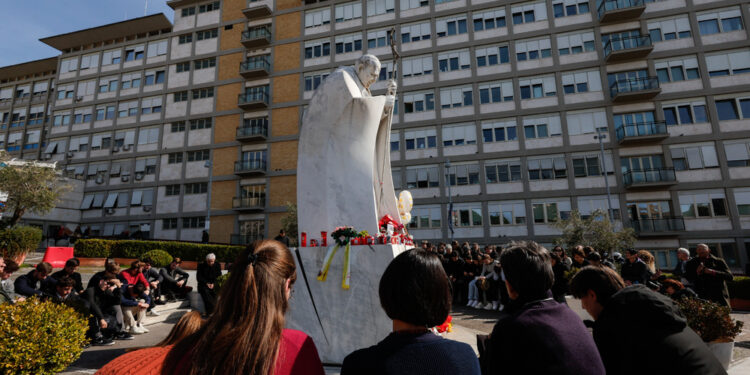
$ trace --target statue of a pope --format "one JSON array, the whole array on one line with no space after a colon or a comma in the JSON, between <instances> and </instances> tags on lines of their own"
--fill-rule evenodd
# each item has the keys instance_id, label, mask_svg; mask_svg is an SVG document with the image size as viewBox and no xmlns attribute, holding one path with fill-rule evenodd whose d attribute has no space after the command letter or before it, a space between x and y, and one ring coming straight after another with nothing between
<instances>
[{"instance_id":1,"label":"statue of a pope","mask_svg":"<svg viewBox=\"0 0 750 375\"><path fill-rule=\"evenodd\" d=\"M300 133L297 171L298 225L299 231L307 233L308 239L319 238L321 231L331 232L337 226L353 226L357 231L366 230L372 234L377 233L379 219L387 214L395 218L399 216L390 167L390 132L396 85L391 79L385 96L372 96L369 88L378 78L381 66L379 61L374 55L365 55L358 59L354 67L348 66L338 68L321 83L314 93L303 117Z\"/></svg>"}]
</instances>

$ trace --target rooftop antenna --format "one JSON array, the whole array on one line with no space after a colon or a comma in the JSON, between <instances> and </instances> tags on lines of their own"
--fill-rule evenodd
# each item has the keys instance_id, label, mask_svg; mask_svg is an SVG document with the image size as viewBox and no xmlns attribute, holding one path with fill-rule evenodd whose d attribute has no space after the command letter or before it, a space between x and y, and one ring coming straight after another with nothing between
<instances>
[{"instance_id":1,"label":"rooftop antenna","mask_svg":"<svg viewBox=\"0 0 750 375\"><path fill-rule=\"evenodd\" d=\"M144 12L144 16L146 16L147 15L148 1L149 0L145 0Z\"/></svg>"}]
</instances>

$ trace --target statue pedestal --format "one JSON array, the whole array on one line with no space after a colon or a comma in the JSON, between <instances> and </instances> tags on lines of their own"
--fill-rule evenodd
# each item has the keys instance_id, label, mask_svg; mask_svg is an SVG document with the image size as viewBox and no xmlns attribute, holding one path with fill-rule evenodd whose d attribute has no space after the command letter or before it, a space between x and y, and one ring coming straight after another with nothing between
<instances>
[{"instance_id":1,"label":"statue pedestal","mask_svg":"<svg viewBox=\"0 0 750 375\"><path fill-rule=\"evenodd\" d=\"M342 289L344 248L340 248L334 256L326 281L317 281L317 275L322 265L327 249L323 247L306 247L291 249L297 263L297 277L286 318L286 327L302 331L313 338L323 364L341 364L346 355L355 350L375 345L392 331L392 323L380 306L378 288L381 275L392 259L406 249L405 245L361 245L351 247L351 277L349 290Z\"/></svg>"}]
</instances>

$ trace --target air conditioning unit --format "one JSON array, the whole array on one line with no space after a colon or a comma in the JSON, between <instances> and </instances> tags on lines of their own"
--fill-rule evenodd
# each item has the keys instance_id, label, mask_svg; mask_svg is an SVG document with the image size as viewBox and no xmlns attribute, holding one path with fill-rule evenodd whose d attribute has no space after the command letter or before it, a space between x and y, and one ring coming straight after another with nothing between
<instances>
[{"instance_id":1,"label":"air conditioning unit","mask_svg":"<svg viewBox=\"0 0 750 375\"><path fill-rule=\"evenodd\" d=\"M144 173L140 172L137 172L135 175L135 180L138 181L142 180L144 177Z\"/></svg>"},{"instance_id":2,"label":"air conditioning unit","mask_svg":"<svg viewBox=\"0 0 750 375\"><path fill-rule=\"evenodd\" d=\"M102 184L104 183L104 179L102 175L98 175L95 180L95 183L98 184Z\"/></svg>"},{"instance_id":3,"label":"air conditioning unit","mask_svg":"<svg viewBox=\"0 0 750 375\"><path fill-rule=\"evenodd\" d=\"M146 212L150 212L152 210L152 206L142 206L143 211Z\"/></svg>"},{"instance_id":4,"label":"air conditioning unit","mask_svg":"<svg viewBox=\"0 0 750 375\"><path fill-rule=\"evenodd\" d=\"M116 153L120 151L120 147L118 146L114 146L112 150L113 153Z\"/></svg>"},{"instance_id":5,"label":"air conditioning unit","mask_svg":"<svg viewBox=\"0 0 750 375\"><path fill-rule=\"evenodd\" d=\"M76 98L76 102L81 102L83 100L83 96L79 96Z\"/></svg>"},{"instance_id":6,"label":"air conditioning unit","mask_svg":"<svg viewBox=\"0 0 750 375\"><path fill-rule=\"evenodd\" d=\"M69 158L71 158L75 156L75 152L73 151L68 151L66 155Z\"/></svg>"},{"instance_id":7,"label":"air conditioning unit","mask_svg":"<svg viewBox=\"0 0 750 375\"><path fill-rule=\"evenodd\" d=\"M105 208L105 213L108 214L113 214L115 211L115 209L113 208Z\"/></svg>"},{"instance_id":8,"label":"air conditioning unit","mask_svg":"<svg viewBox=\"0 0 750 375\"><path fill-rule=\"evenodd\" d=\"M122 175L121 177L121 181L124 182L128 182L129 180L129 176L127 175Z\"/></svg>"},{"instance_id":9,"label":"air conditioning unit","mask_svg":"<svg viewBox=\"0 0 750 375\"><path fill-rule=\"evenodd\" d=\"M48 160L52 158L52 154L47 153L43 154L43 160Z\"/></svg>"},{"instance_id":10,"label":"air conditioning unit","mask_svg":"<svg viewBox=\"0 0 750 375\"><path fill-rule=\"evenodd\" d=\"M122 146L122 150L125 151L129 151L131 149L132 145L130 144L126 144Z\"/></svg>"}]
</instances>

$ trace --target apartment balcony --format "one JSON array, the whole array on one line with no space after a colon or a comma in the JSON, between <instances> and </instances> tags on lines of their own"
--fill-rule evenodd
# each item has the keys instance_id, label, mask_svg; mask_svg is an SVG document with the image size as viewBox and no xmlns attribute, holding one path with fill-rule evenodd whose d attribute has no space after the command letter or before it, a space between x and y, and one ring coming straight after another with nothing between
<instances>
[{"instance_id":1,"label":"apartment balcony","mask_svg":"<svg viewBox=\"0 0 750 375\"><path fill-rule=\"evenodd\" d=\"M232 206L234 210L243 211L262 211L265 207L265 197L246 197L242 198L238 197L234 197Z\"/></svg>"},{"instance_id":2,"label":"apartment balcony","mask_svg":"<svg viewBox=\"0 0 750 375\"><path fill-rule=\"evenodd\" d=\"M270 64L268 61L266 56L255 56L253 57L248 57L245 61L240 63L239 71L241 76L247 79L259 78L268 76L270 71Z\"/></svg>"},{"instance_id":3,"label":"apartment balcony","mask_svg":"<svg viewBox=\"0 0 750 375\"><path fill-rule=\"evenodd\" d=\"M674 168L656 168L638 171L629 170L623 174L623 183L626 189L642 189L663 187L677 184L677 182Z\"/></svg>"},{"instance_id":4,"label":"apartment balcony","mask_svg":"<svg viewBox=\"0 0 750 375\"><path fill-rule=\"evenodd\" d=\"M680 232L685 230L685 225L683 217L665 217L663 218L641 219L630 221L633 228L638 235L661 235L678 234L676 232Z\"/></svg>"},{"instance_id":5,"label":"apartment balcony","mask_svg":"<svg viewBox=\"0 0 750 375\"><path fill-rule=\"evenodd\" d=\"M266 171L266 160L253 160L251 161L239 161L235 162L234 173L239 176L254 176L265 175Z\"/></svg>"},{"instance_id":6,"label":"apartment balcony","mask_svg":"<svg viewBox=\"0 0 750 375\"><path fill-rule=\"evenodd\" d=\"M268 86L262 86L260 87L255 87L251 88L244 93L238 95L238 106L245 110L264 109L268 107L269 103Z\"/></svg>"},{"instance_id":7,"label":"apartment balcony","mask_svg":"<svg viewBox=\"0 0 750 375\"><path fill-rule=\"evenodd\" d=\"M262 235L256 235L236 234L231 234L230 239L230 245L247 245L251 244L256 241L264 239Z\"/></svg>"},{"instance_id":8,"label":"apartment balcony","mask_svg":"<svg viewBox=\"0 0 750 375\"><path fill-rule=\"evenodd\" d=\"M248 49L256 49L262 47L268 46L271 41L271 31L268 25L262 26L252 27L242 33L241 43Z\"/></svg>"},{"instance_id":9,"label":"apartment balcony","mask_svg":"<svg viewBox=\"0 0 750 375\"><path fill-rule=\"evenodd\" d=\"M599 5L598 14L600 23L616 22L630 20L637 18L643 13L646 7L646 4L644 0L614 0L610 1L604 1Z\"/></svg>"},{"instance_id":10,"label":"apartment balcony","mask_svg":"<svg viewBox=\"0 0 750 375\"><path fill-rule=\"evenodd\" d=\"M640 78L637 78L621 80L614 82L610 87L610 95L613 102L621 102L639 100L645 100L650 99L658 95L661 91L657 77L644 77Z\"/></svg>"},{"instance_id":11,"label":"apartment balcony","mask_svg":"<svg viewBox=\"0 0 750 375\"><path fill-rule=\"evenodd\" d=\"M237 141L247 142L258 141L265 141L268 135L268 129L267 124L259 125L248 125L249 121L245 121L245 125L241 127L237 128L236 135Z\"/></svg>"},{"instance_id":12,"label":"apartment balcony","mask_svg":"<svg viewBox=\"0 0 750 375\"><path fill-rule=\"evenodd\" d=\"M663 121L658 121L654 122L643 122L639 123L622 125L616 129L616 135L619 145L625 145L635 143L642 143L659 141L669 137L666 123Z\"/></svg>"},{"instance_id":13,"label":"apartment balcony","mask_svg":"<svg viewBox=\"0 0 750 375\"><path fill-rule=\"evenodd\" d=\"M248 20L251 20L268 16L271 14L271 9L265 4L257 4L261 1L257 0L249 0L247 8L243 9L242 11L245 16Z\"/></svg>"},{"instance_id":14,"label":"apartment balcony","mask_svg":"<svg viewBox=\"0 0 750 375\"><path fill-rule=\"evenodd\" d=\"M604 49L605 59L607 63L616 62L627 60L643 58L649 55L654 48L651 39L649 35L642 35L640 36L629 37L618 39L611 39L605 44Z\"/></svg>"}]
</instances>

